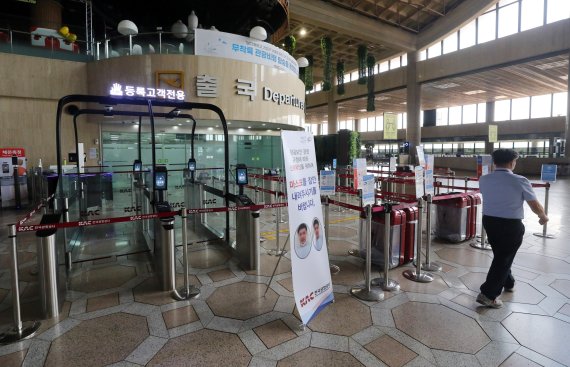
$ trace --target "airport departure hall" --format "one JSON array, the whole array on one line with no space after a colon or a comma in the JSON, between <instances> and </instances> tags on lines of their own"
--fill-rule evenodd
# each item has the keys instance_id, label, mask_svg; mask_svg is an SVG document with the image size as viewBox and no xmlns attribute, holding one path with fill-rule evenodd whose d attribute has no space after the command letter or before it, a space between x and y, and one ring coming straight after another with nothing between
<instances>
[{"instance_id":1,"label":"airport departure hall","mask_svg":"<svg viewBox=\"0 0 570 367\"><path fill-rule=\"evenodd\" d=\"M480 366L570 366L570 157L565 144L570 140L570 0L190 0L186 1L36 0L2 0L0 14L0 366L270 366Z\"/></svg>"}]
</instances>

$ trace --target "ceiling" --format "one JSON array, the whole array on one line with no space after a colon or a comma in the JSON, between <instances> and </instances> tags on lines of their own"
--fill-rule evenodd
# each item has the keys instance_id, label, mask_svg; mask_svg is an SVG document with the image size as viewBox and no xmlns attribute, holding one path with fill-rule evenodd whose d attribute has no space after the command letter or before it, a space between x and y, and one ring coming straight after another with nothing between
<instances>
[{"instance_id":1,"label":"ceiling","mask_svg":"<svg viewBox=\"0 0 570 367\"><path fill-rule=\"evenodd\" d=\"M480 103L490 101L540 95L567 91L568 65L569 58L568 54L564 54L472 74L450 78L422 84L421 98L422 102L421 109L426 110L461 105ZM379 115L384 112L392 112L397 113L406 112L406 88L385 93L377 94L375 98L376 112L366 112L366 97L339 102L339 120L344 120L348 118L362 118ZM306 123L321 123L327 120L327 105L307 110Z\"/></svg>"}]
</instances>

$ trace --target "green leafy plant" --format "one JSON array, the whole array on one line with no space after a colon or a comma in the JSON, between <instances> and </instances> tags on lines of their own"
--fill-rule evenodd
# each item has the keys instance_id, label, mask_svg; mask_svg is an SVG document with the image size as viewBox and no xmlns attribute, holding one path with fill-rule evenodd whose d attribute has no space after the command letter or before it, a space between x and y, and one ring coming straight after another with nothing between
<instances>
[{"instance_id":1,"label":"green leafy plant","mask_svg":"<svg viewBox=\"0 0 570 367\"><path fill-rule=\"evenodd\" d=\"M338 61L336 66L337 86L337 94L342 96L345 92L344 81L344 77L345 69L344 62L345 61L342 60Z\"/></svg>"},{"instance_id":2,"label":"green leafy plant","mask_svg":"<svg viewBox=\"0 0 570 367\"><path fill-rule=\"evenodd\" d=\"M360 156L361 144L360 137L360 133L353 130L350 134L349 158L349 162L352 162L354 158L359 158Z\"/></svg>"},{"instance_id":3,"label":"green leafy plant","mask_svg":"<svg viewBox=\"0 0 570 367\"><path fill-rule=\"evenodd\" d=\"M305 79L304 77L306 91L309 91L313 89L314 82L313 81L313 69L314 59L312 55L308 55L307 58L309 65L305 68Z\"/></svg>"},{"instance_id":4,"label":"green leafy plant","mask_svg":"<svg viewBox=\"0 0 570 367\"><path fill-rule=\"evenodd\" d=\"M289 35L284 39L285 47L286 51L292 56L294 55L296 48L296 39L293 35Z\"/></svg>"},{"instance_id":5,"label":"green leafy plant","mask_svg":"<svg viewBox=\"0 0 570 367\"><path fill-rule=\"evenodd\" d=\"M321 50L323 58L324 68L323 72L324 76L323 81L323 91L329 91L331 88L332 71L331 60L332 48L333 46L331 38L327 36L321 37Z\"/></svg>"},{"instance_id":6,"label":"green leafy plant","mask_svg":"<svg viewBox=\"0 0 570 367\"><path fill-rule=\"evenodd\" d=\"M366 84L366 65L367 51L367 47L364 45L359 45L357 50L358 62L358 84L362 84L362 85Z\"/></svg>"},{"instance_id":7,"label":"green leafy plant","mask_svg":"<svg viewBox=\"0 0 570 367\"><path fill-rule=\"evenodd\" d=\"M367 87L367 106L366 110L370 112L375 111L374 96L375 98L374 91L374 68L376 61L374 55L369 54L366 61L367 65L368 80Z\"/></svg>"}]
</instances>

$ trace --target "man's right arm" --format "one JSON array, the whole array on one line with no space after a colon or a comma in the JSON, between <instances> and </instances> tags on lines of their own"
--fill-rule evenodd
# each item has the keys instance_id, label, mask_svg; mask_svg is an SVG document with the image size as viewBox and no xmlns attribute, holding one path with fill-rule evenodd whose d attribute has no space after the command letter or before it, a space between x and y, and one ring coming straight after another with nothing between
<instances>
[{"instance_id":1,"label":"man's right arm","mask_svg":"<svg viewBox=\"0 0 570 367\"><path fill-rule=\"evenodd\" d=\"M542 225L546 223L549 219L545 212L544 208L538 200L529 200L527 202L529 206L534 213L538 215L539 219L539 223Z\"/></svg>"}]
</instances>

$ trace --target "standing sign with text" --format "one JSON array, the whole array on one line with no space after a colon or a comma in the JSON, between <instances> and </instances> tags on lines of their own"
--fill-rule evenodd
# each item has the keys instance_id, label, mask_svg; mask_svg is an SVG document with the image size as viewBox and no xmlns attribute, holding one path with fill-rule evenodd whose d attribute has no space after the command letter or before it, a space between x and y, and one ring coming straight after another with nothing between
<instances>
[{"instance_id":1,"label":"standing sign with text","mask_svg":"<svg viewBox=\"0 0 570 367\"><path fill-rule=\"evenodd\" d=\"M361 185L363 177L367 172L366 159L364 158L357 158L353 160L353 178L354 186L353 184L354 189L359 189Z\"/></svg>"},{"instance_id":2,"label":"standing sign with text","mask_svg":"<svg viewBox=\"0 0 570 367\"><path fill-rule=\"evenodd\" d=\"M397 162L397 158L395 157L390 157L389 160L389 172L395 172L396 170Z\"/></svg>"},{"instance_id":3,"label":"standing sign with text","mask_svg":"<svg viewBox=\"0 0 570 367\"><path fill-rule=\"evenodd\" d=\"M415 184L416 198L418 198L423 197L424 193L424 170L422 166L417 166L414 168L415 180Z\"/></svg>"},{"instance_id":4,"label":"standing sign with text","mask_svg":"<svg viewBox=\"0 0 570 367\"><path fill-rule=\"evenodd\" d=\"M364 175L362 179L362 183L361 187L362 193L362 206L373 205L375 202L375 175Z\"/></svg>"},{"instance_id":5,"label":"standing sign with text","mask_svg":"<svg viewBox=\"0 0 570 367\"><path fill-rule=\"evenodd\" d=\"M434 164L434 156L432 155L425 155L425 176L424 189L425 195L432 195L432 197L435 193L434 186L434 170L433 172Z\"/></svg>"},{"instance_id":6,"label":"standing sign with text","mask_svg":"<svg viewBox=\"0 0 570 367\"><path fill-rule=\"evenodd\" d=\"M483 176L487 174L491 171L492 163L492 156L490 155L481 155L477 156L477 177L479 177Z\"/></svg>"},{"instance_id":7,"label":"standing sign with text","mask_svg":"<svg viewBox=\"0 0 570 367\"><path fill-rule=\"evenodd\" d=\"M424 150L423 146L416 146L416 151L418 159L418 164L423 167L427 166L426 165L426 162L425 157Z\"/></svg>"},{"instance_id":8,"label":"standing sign with text","mask_svg":"<svg viewBox=\"0 0 570 367\"><path fill-rule=\"evenodd\" d=\"M336 178L335 171L320 170L320 191L321 195L326 196L335 194L335 186Z\"/></svg>"},{"instance_id":9,"label":"standing sign with text","mask_svg":"<svg viewBox=\"0 0 570 367\"><path fill-rule=\"evenodd\" d=\"M297 308L302 321L305 325L330 303L334 300L322 210L320 198L314 141L312 134L304 131L283 131L281 135L286 176L291 254L293 291Z\"/></svg>"},{"instance_id":10,"label":"standing sign with text","mask_svg":"<svg viewBox=\"0 0 570 367\"><path fill-rule=\"evenodd\" d=\"M556 181L557 169L557 165L553 164L543 164L541 170L541 181L546 182L554 182Z\"/></svg>"}]
</instances>

